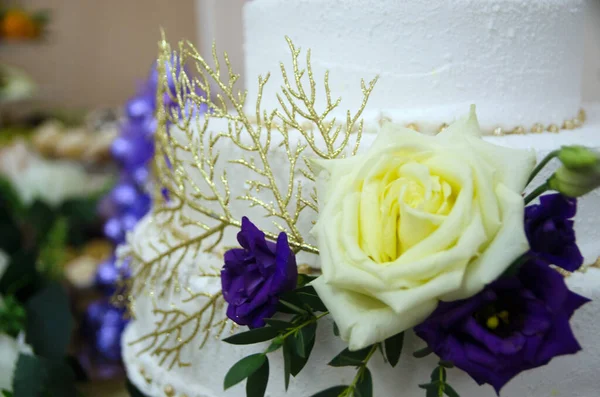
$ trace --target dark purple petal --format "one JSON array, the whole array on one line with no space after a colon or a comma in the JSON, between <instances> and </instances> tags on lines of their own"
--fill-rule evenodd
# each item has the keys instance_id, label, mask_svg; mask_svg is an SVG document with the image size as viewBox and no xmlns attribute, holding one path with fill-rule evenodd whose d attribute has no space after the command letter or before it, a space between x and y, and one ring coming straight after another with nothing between
<instances>
[{"instance_id":1,"label":"dark purple petal","mask_svg":"<svg viewBox=\"0 0 600 397\"><path fill-rule=\"evenodd\" d=\"M569 291L567 299L562 309L564 314L570 319L574 312L578 309L583 305L591 301L590 299L582 296L573 292Z\"/></svg>"},{"instance_id":2,"label":"dark purple petal","mask_svg":"<svg viewBox=\"0 0 600 397\"><path fill-rule=\"evenodd\" d=\"M271 298L269 302L265 305L258 309L256 312L252 313L251 319L248 325L251 328L257 328L264 327L266 323L265 324L265 319L271 317L275 314L278 301L277 299Z\"/></svg>"},{"instance_id":3,"label":"dark purple petal","mask_svg":"<svg viewBox=\"0 0 600 397\"><path fill-rule=\"evenodd\" d=\"M569 322L569 318L561 315L556 317L553 327L547 332L545 344L541 347L537 357L537 366L546 364L553 358L560 355L573 354L581 350L580 346L572 332Z\"/></svg>"},{"instance_id":4,"label":"dark purple petal","mask_svg":"<svg viewBox=\"0 0 600 397\"><path fill-rule=\"evenodd\" d=\"M545 195L540 198L540 204L542 208L549 212L559 215L564 218L572 218L576 215L577 207L577 199L568 197L558 193L554 194L549 194Z\"/></svg>"},{"instance_id":5,"label":"dark purple petal","mask_svg":"<svg viewBox=\"0 0 600 397\"><path fill-rule=\"evenodd\" d=\"M279 301L278 297L281 293L295 289L297 277L297 270L295 257L289 246L285 233L280 234L276 243L267 241L264 233L255 226L248 218L244 217L242 221L241 229L237 236L241 249L233 249L226 252L224 256L224 265L221 275L221 279L223 295L228 304L227 314L229 318L241 325L252 327L265 326L264 318L272 316L276 311L276 307Z\"/></svg>"},{"instance_id":6,"label":"dark purple petal","mask_svg":"<svg viewBox=\"0 0 600 397\"><path fill-rule=\"evenodd\" d=\"M539 204L528 206L525 212L525 230L533 253L551 264L559 266L569 271L573 271L579 268L583 262L583 258L577 245L572 219L576 213L577 205L576 199L566 197L560 194L549 194L541 197Z\"/></svg>"}]
</instances>

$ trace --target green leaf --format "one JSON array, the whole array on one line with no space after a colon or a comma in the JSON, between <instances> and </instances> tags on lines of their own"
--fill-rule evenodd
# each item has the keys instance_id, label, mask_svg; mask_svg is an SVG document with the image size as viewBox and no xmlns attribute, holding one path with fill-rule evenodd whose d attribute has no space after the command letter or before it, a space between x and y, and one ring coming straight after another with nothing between
<instances>
[{"instance_id":1,"label":"green leaf","mask_svg":"<svg viewBox=\"0 0 600 397\"><path fill-rule=\"evenodd\" d=\"M226 390L247 378L259 369L267 359L265 355L260 353L245 357L232 366L225 377L224 384L224 389Z\"/></svg>"},{"instance_id":2,"label":"green leaf","mask_svg":"<svg viewBox=\"0 0 600 397\"><path fill-rule=\"evenodd\" d=\"M28 300L41 286L42 280L35 270L37 256L37 251L19 251L10 258L9 264L0 282L0 295L15 295L19 301L24 302Z\"/></svg>"},{"instance_id":3,"label":"green leaf","mask_svg":"<svg viewBox=\"0 0 600 397\"><path fill-rule=\"evenodd\" d=\"M334 335L338 337L340 336L340 332L338 327L336 323L334 321L333 326L333 331Z\"/></svg>"},{"instance_id":4,"label":"green leaf","mask_svg":"<svg viewBox=\"0 0 600 397\"><path fill-rule=\"evenodd\" d=\"M300 306L282 299L280 299L278 307L278 311L285 313L296 314L301 314L305 315L309 313L307 310L301 308Z\"/></svg>"},{"instance_id":5,"label":"green leaf","mask_svg":"<svg viewBox=\"0 0 600 397\"><path fill-rule=\"evenodd\" d=\"M13 382L13 392L18 396L37 396L42 393L44 384L47 376L45 372L43 362L34 356L21 354L18 359L15 370Z\"/></svg>"},{"instance_id":6,"label":"green leaf","mask_svg":"<svg viewBox=\"0 0 600 397\"><path fill-rule=\"evenodd\" d=\"M385 364L389 363L388 362L388 360L385 354L384 349L384 343L378 343L377 346L377 350L380 352Z\"/></svg>"},{"instance_id":7,"label":"green leaf","mask_svg":"<svg viewBox=\"0 0 600 397\"><path fill-rule=\"evenodd\" d=\"M313 311L321 312L325 312L328 310L321 300L316 294L312 294L304 292L299 292L297 295L298 299L304 304L308 305Z\"/></svg>"},{"instance_id":8,"label":"green leaf","mask_svg":"<svg viewBox=\"0 0 600 397\"><path fill-rule=\"evenodd\" d=\"M269 376L269 362L267 357L261 367L248 377L248 380L246 386L246 397L264 397L266 390L268 382Z\"/></svg>"},{"instance_id":9,"label":"green leaf","mask_svg":"<svg viewBox=\"0 0 600 397\"><path fill-rule=\"evenodd\" d=\"M12 392L7 390L2 390L2 396L5 397L12 397L14 396Z\"/></svg>"},{"instance_id":10,"label":"green leaf","mask_svg":"<svg viewBox=\"0 0 600 397\"><path fill-rule=\"evenodd\" d=\"M20 250L22 246L21 231L18 221L18 217L22 211L22 206L19 198L8 181L0 177L0 250L5 251L8 255L12 255Z\"/></svg>"},{"instance_id":11,"label":"green leaf","mask_svg":"<svg viewBox=\"0 0 600 397\"><path fill-rule=\"evenodd\" d=\"M126 387L130 397L146 397L128 378L126 382Z\"/></svg>"},{"instance_id":12,"label":"green leaf","mask_svg":"<svg viewBox=\"0 0 600 397\"><path fill-rule=\"evenodd\" d=\"M355 397L373 397L373 386L372 377L369 369L365 367L361 377L355 388Z\"/></svg>"},{"instance_id":13,"label":"green leaf","mask_svg":"<svg viewBox=\"0 0 600 397\"><path fill-rule=\"evenodd\" d=\"M316 279L316 277L311 276L304 274L298 274L297 283L297 287L303 287Z\"/></svg>"},{"instance_id":14,"label":"green leaf","mask_svg":"<svg viewBox=\"0 0 600 397\"><path fill-rule=\"evenodd\" d=\"M530 257L529 253L525 253L520 257L515 260L514 261L504 272L501 276L501 278L506 278L511 277L517 275L519 271L523 264L525 264L530 258Z\"/></svg>"},{"instance_id":15,"label":"green leaf","mask_svg":"<svg viewBox=\"0 0 600 397\"><path fill-rule=\"evenodd\" d=\"M22 200L10 181L4 177L0 175L0 207L3 207L9 210L15 214L20 214L24 211L24 206Z\"/></svg>"},{"instance_id":16,"label":"green leaf","mask_svg":"<svg viewBox=\"0 0 600 397\"><path fill-rule=\"evenodd\" d=\"M440 381L436 381L427 384L423 384L417 385L421 388L426 390L426 397L440 397L439 392L439 390L441 383Z\"/></svg>"},{"instance_id":17,"label":"green leaf","mask_svg":"<svg viewBox=\"0 0 600 397\"><path fill-rule=\"evenodd\" d=\"M77 396L77 391L75 387L75 376L71 368L64 359L58 360L47 360L40 358L44 363L48 375L45 387L46 394L50 396Z\"/></svg>"},{"instance_id":18,"label":"green leaf","mask_svg":"<svg viewBox=\"0 0 600 397\"><path fill-rule=\"evenodd\" d=\"M236 334L223 340L224 342L235 345L242 345L253 344L262 342L273 339L279 334L279 330L273 327L261 327L263 328L258 328L245 332Z\"/></svg>"},{"instance_id":19,"label":"green leaf","mask_svg":"<svg viewBox=\"0 0 600 397\"><path fill-rule=\"evenodd\" d=\"M313 346L316 334L317 323L315 322L302 327L299 331L295 336L296 351L298 355L303 358L307 358L310 353L309 348L312 349L311 343Z\"/></svg>"},{"instance_id":20,"label":"green leaf","mask_svg":"<svg viewBox=\"0 0 600 397\"><path fill-rule=\"evenodd\" d=\"M460 397L458 393L448 384L446 382L444 389L444 393L449 397Z\"/></svg>"},{"instance_id":21,"label":"green leaf","mask_svg":"<svg viewBox=\"0 0 600 397\"><path fill-rule=\"evenodd\" d=\"M312 397L338 397L338 396L349 388L349 386L345 386L341 385L339 386L335 386L326 390L317 393L311 396Z\"/></svg>"},{"instance_id":22,"label":"green leaf","mask_svg":"<svg viewBox=\"0 0 600 397\"><path fill-rule=\"evenodd\" d=\"M357 351L351 351L347 348L337 355L328 365L335 367L352 366L358 366L362 365L364 360L365 360L371 349L371 346L362 349Z\"/></svg>"},{"instance_id":23,"label":"green leaf","mask_svg":"<svg viewBox=\"0 0 600 397\"><path fill-rule=\"evenodd\" d=\"M385 350L387 358L391 366L395 367L399 361L401 354L403 346L404 336L404 332L402 332L385 340L384 345L385 343Z\"/></svg>"},{"instance_id":24,"label":"green leaf","mask_svg":"<svg viewBox=\"0 0 600 397\"><path fill-rule=\"evenodd\" d=\"M290 377L292 364L292 360L294 356L294 350L295 352L293 341L291 338L287 338L284 342L283 347L284 371L284 378L285 390L287 391L289 384Z\"/></svg>"},{"instance_id":25,"label":"green leaf","mask_svg":"<svg viewBox=\"0 0 600 397\"><path fill-rule=\"evenodd\" d=\"M423 358L427 356L433 352L428 346L424 348L414 352L413 355L416 358Z\"/></svg>"},{"instance_id":26,"label":"green leaf","mask_svg":"<svg viewBox=\"0 0 600 397\"><path fill-rule=\"evenodd\" d=\"M16 396L37 396L41 395L58 396L73 396L78 395L75 386L75 377L69 365L63 360L50 360L35 356L29 355L21 354L18 359L13 382L13 391Z\"/></svg>"},{"instance_id":27,"label":"green leaf","mask_svg":"<svg viewBox=\"0 0 600 397\"><path fill-rule=\"evenodd\" d=\"M14 296L9 295L9 296L4 297L3 303L0 307L0 332L5 333L11 336L16 337L21 331L25 329L26 315L24 307L18 302Z\"/></svg>"},{"instance_id":28,"label":"green leaf","mask_svg":"<svg viewBox=\"0 0 600 397\"><path fill-rule=\"evenodd\" d=\"M57 214L55 210L45 203L37 199L26 211L25 214L26 220L28 224L34 227L36 240L40 241L47 235L55 221Z\"/></svg>"},{"instance_id":29,"label":"green leaf","mask_svg":"<svg viewBox=\"0 0 600 397\"><path fill-rule=\"evenodd\" d=\"M295 377L300 373L305 366L308 361L313 348L315 343L316 338L314 336L316 333L317 324L314 322L314 331L310 332L314 335L308 339L308 343L305 346L305 356L303 357L297 354L292 354L291 369L291 375Z\"/></svg>"},{"instance_id":30,"label":"green leaf","mask_svg":"<svg viewBox=\"0 0 600 397\"><path fill-rule=\"evenodd\" d=\"M48 279L53 280L58 280L62 278L63 266L65 262L68 231L68 225L65 218L59 217L52 226L42 244L37 263L37 270Z\"/></svg>"},{"instance_id":31,"label":"green leaf","mask_svg":"<svg viewBox=\"0 0 600 397\"><path fill-rule=\"evenodd\" d=\"M293 324L287 321L269 318L265 320L266 324L278 330L283 331L288 329L292 327L294 325Z\"/></svg>"},{"instance_id":32,"label":"green leaf","mask_svg":"<svg viewBox=\"0 0 600 397\"><path fill-rule=\"evenodd\" d=\"M73 322L70 311L69 301L65 290L59 283L51 283L28 301L26 306L27 314L27 320L26 335L27 341L33 348L34 352L42 357L59 359L65 355L70 341Z\"/></svg>"},{"instance_id":33,"label":"green leaf","mask_svg":"<svg viewBox=\"0 0 600 397\"><path fill-rule=\"evenodd\" d=\"M68 240L70 244L77 246L83 245L88 240L90 225L94 224L98 218L98 214L97 210L99 201L109 192L111 187L115 184L110 180L103 189L91 196L72 199L63 202L58 212L62 217L66 218L69 228Z\"/></svg>"}]
</instances>

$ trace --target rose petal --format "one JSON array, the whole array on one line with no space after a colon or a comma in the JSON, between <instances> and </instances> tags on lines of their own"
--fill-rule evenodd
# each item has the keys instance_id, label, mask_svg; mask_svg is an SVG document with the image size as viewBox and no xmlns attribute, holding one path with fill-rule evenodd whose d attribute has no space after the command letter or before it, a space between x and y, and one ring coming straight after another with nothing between
<instances>
[{"instance_id":1,"label":"rose petal","mask_svg":"<svg viewBox=\"0 0 600 397\"><path fill-rule=\"evenodd\" d=\"M395 335L423 321L427 315L435 309L435 301L424 302L418 307L397 316L389 307L374 299L367 296L347 291L328 284L322 276L311 283L319 296L330 312L340 331L340 335L343 340L349 343L349 349L353 351L358 350Z\"/></svg>"}]
</instances>

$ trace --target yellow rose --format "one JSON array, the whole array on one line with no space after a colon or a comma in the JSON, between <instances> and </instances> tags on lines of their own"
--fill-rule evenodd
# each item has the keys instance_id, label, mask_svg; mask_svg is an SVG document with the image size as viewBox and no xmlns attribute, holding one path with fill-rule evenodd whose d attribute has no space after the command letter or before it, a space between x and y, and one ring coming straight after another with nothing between
<instances>
[{"instance_id":1,"label":"yellow rose","mask_svg":"<svg viewBox=\"0 0 600 397\"><path fill-rule=\"evenodd\" d=\"M503 273L511 263L530 248L524 232L524 202L521 194L535 163L535 156L532 152L496 146L482 140L473 107L469 118L455 123L436 136L427 136L393 124L384 125L368 152L347 159L317 162L321 169L318 178L319 218L313 231L317 239L323 275L313 282L314 287L339 327L341 336L353 351L380 341L419 324L434 310L439 300L464 299L477 293Z\"/></svg>"}]
</instances>

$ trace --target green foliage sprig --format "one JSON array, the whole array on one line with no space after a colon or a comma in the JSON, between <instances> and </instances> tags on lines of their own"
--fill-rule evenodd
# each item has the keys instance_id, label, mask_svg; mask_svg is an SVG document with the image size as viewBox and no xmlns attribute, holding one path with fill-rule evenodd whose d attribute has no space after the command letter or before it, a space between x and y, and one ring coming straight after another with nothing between
<instances>
[{"instance_id":1,"label":"green foliage sprig","mask_svg":"<svg viewBox=\"0 0 600 397\"><path fill-rule=\"evenodd\" d=\"M266 391L270 372L268 354L281 350L283 355L284 365L284 379L286 390L289 386L291 376L295 377L302 371L309 359L315 343L318 321L329 314L326 308L316 293L313 287L307 285L314 278L301 275L298 280L299 287L295 290L282 295L278 307L278 313L273 318L265 319L266 326L237 334L223 340L233 345L247 345L271 341L264 351L245 357L233 365L226 375L224 381L224 388L227 389L246 380L246 397L263 397Z\"/></svg>"}]
</instances>

